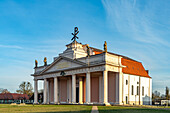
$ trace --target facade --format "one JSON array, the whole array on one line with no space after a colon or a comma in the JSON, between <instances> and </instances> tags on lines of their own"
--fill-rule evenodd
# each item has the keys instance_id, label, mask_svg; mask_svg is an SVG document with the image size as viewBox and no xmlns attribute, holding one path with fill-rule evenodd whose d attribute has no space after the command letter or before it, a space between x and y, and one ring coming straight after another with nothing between
<instances>
[{"instance_id":1,"label":"facade","mask_svg":"<svg viewBox=\"0 0 170 113\"><path fill-rule=\"evenodd\" d=\"M25 94L10 93L1 93L0 96L0 103L3 104L16 103L24 103L27 102L25 103L30 103L29 96Z\"/></svg>"},{"instance_id":2,"label":"facade","mask_svg":"<svg viewBox=\"0 0 170 113\"><path fill-rule=\"evenodd\" d=\"M43 103L46 104L106 104L104 105L113 104L125 104L138 105L151 104L152 92L152 80L148 73L144 68L141 62L136 61L128 57L109 52L107 52L107 46L106 41L104 47L104 51L79 43L75 39L71 44L66 45L67 49L57 57L54 57L54 61L51 64L47 65L45 57L44 66L37 66L38 62L36 60L35 73L31 75L34 77L34 103L37 103L38 83L39 79L44 81L44 88Z\"/></svg>"}]
</instances>

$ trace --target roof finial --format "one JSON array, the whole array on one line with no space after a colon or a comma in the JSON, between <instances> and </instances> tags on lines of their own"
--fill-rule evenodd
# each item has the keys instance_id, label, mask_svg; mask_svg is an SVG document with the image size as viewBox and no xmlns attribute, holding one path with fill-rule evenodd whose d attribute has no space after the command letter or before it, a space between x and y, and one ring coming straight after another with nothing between
<instances>
[{"instance_id":1,"label":"roof finial","mask_svg":"<svg viewBox=\"0 0 170 113\"><path fill-rule=\"evenodd\" d=\"M44 66L47 66L47 59L48 58L44 57Z\"/></svg>"},{"instance_id":2,"label":"roof finial","mask_svg":"<svg viewBox=\"0 0 170 113\"><path fill-rule=\"evenodd\" d=\"M39 61L35 60L35 68L39 67L38 66L38 62Z\"/></svg>"},{"instance_id":3,"label":"roof finial","mask_svg":"<svg viewBox=\"0 0 170 113\"><path fill-rule=\"evenodd\" d=\"M91 56L90 55L90 49L88 44L86 44L87 52L87 57Z\"/></svg>"},{"instance_id":4,"label":"roof finial","mask_svg":"<svg viewBox=\"0 0 170 113\"><path fill-rule=\"evenodd\" d=\"M104 47L104 51L106 54L107 50L107 42L105 40Z\"/></svg>"},{"instance_id":5,"label":"roof finial","mask_svg":"<svg viewBox=\"0 0 170 113\"><path fill-rule=\"evenodd\" d=\"M71 40L73 40L73 42L77 40L75 39L78 39L77 34L79 33L78 28L79 27L75 27L74 29L74 33L72 33L73 37Z\"/></svg>"}]
</instances>

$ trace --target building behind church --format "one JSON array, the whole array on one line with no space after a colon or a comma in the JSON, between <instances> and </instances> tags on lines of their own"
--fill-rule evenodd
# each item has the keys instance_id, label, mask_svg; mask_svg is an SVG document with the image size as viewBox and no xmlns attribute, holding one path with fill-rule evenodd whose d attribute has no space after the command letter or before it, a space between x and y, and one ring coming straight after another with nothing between
<instances>
[{"instance_id":1,"label":"building behind church","mask_svg":"<svg viewBox=\"0 0 170 113\"><path fill-rule=\"evenodd\" d=\"M44 81L44 88L43 103L46 104L103 104L101 105L117 104L122 105L120 104L143 105L148 105L152 104L152 79L149 75L147 69L146 71L141 62L135 60L122 55L115 54L107 51L107 44L105 41L104 50L102 50L88 46L87 44L78 43L75 39L74 41L65 46L67 47L65 51L57 56L51 64L47 64L47 60L45 57L43 66L38 66L38 62L36 60L36 65L34 69L35 73L31 75L34 77L34 103L38 103L37 99L38 91L38 81Z\"/></svg>"}]
</instances>

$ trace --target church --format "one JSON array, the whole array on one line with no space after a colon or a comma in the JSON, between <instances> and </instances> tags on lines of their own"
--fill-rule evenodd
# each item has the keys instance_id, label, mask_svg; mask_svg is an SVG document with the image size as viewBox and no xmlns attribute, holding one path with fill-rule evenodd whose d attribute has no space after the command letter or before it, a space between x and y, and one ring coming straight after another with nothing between
<instances>
[{"instance_id":1,"label":"church","mask_svg":"<svg viewBox=\"0 0 170 113\"><path fill-rule=\"evenodd\" d=\"M51 64L47 64L47 57L44 58L44 65L38 67L38 62L39 61L35 60L34 74L30 75L34 77L34 103L38 105L38 81L44 81L43 104L86 104L91 105L95 104L102 105L113 105L115 104L120 105L124 105L128 104L133 105L152 105L152 79L149 75L149 71L145 69L141 62L135 60L128 57L107 51L107 42L105 41L103 50L98 49L90 46L87 44L78 43L76 39L78 39L77 35L79 32L77 27L75 27L73 35L72 42L66 45L66 50L61 53L55 58Z\"/></svg>"}]
</instances>

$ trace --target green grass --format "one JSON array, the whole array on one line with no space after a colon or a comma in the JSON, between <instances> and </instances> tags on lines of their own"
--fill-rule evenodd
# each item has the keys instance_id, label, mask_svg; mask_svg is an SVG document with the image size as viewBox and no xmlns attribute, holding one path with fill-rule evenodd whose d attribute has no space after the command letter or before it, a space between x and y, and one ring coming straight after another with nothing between
<instances>
[{"instance_id":1,"label":"green grass","mask_svg":"<svg viewBox=\"0 0 170 113\"><path fill-rule=\"evenodd\" d=\"M91 111L92 106L76 105L33 105L35 106L31 105L27 105L23 106L15 105L4 104L0 104L0 113L24 113L22 112L27 113L81 113L79 112L84 113L90 113Z\"/></svg>"},{"instance_id":2,"label":"green grass","mask_svg":"<svg viewBox=\"0 0 170 113\"><path fill-rule=\"evenodd\" d=\"M166 110L162 108L163 109L152 108L148 108L134 107L130 107L116 106L98 106L99 113L170 113L170 110Z\"/></svg>"},{"instance_id":3,"label":"green grass","mask_svg":"<svg viewBox=\"0 0 170 113\"><path fill-rule=\"evenodd\" d=\"M22 106L18 105L0 104L0 113L91 113L92 106L78 105L33 105L28 105ZM170 106L169 108L158 107L160 109L157 109L157 107L151 108L152 106L134 107L115 106L114 106L98 106L99 113L170 113ZM144 108L144 107L148 107L149 108ZM168 108L169 110L167 110Z\"/></svg>"}]
</instances>

